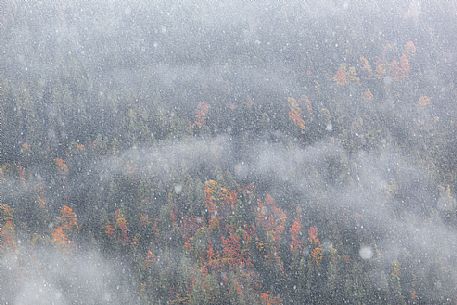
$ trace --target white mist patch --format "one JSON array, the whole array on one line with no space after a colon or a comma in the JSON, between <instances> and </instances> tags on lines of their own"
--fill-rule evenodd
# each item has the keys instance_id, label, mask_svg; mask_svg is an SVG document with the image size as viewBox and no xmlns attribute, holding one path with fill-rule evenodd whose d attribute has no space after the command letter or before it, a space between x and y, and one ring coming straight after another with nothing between
<instances>
[{"instance_id":1,"label":"white mist patch","mask_svg":"<svg viewBox=\"0 0 457 305\"><path fill-rule=\"evenodd\" d=\"M182 191L182 186L181 184L177 184L174 186L174 190L176 194L180 194Z\"/></svg>"},{"instance_id":2,"label":"white mist patch","mask_svg":"<svg viewBox=\"0 0 457 305\"><path fill-rule=\"evenodd\" d=\"M42 305L48 304L63 305L68 304L63 297L62 293L55 288L49 283L43 279L29 278L21 287L13 304L16 305L24 305L29 304Z\"/></svg>"},{"instance_id":3,"label":"white mist patch","mask_svg":"<svg viewBox=\"0 0 457 305\"><path fill-rule=\"evenodd\" d=\"M238 178L243 179L247 177L249 172L249 170L247 164L244 163L246 162L240 162L236 164L235 163L234 170L235 174Z\"/></svg>"},{"instance_id":4,"label":"white mist patch","mask_svg":"<svg viewBox=\"0 0 457 305\"><path fill-rule=\"evenodd\" d=\"M151 147L131 149L124 152L119 156L113 156L103 161L101 167L101 177L106 180L114 174L118 174L134 176L141 176L165 183L178 178L184 174L188 174L203 167L209 168L213 168L217 165L223 164L228 162L230 155L229 147L226 137L219 136L211 139L196 139L188 138L177 141L167 141L159 142Z\"/></svg>"},{"instance_id":5,"label":"white mist patch","mask_svg":"<svg viewBox=\"0 0 457 305\"><path fill-rule=\"evenodd\" d=\"M74 249L60 250L53 248L21 248L14 254L5 254L0 257L0 304L26 305L31 304L53 304L57 305L76 304L128 304L134 300L134 294L131 294L132 280L119 272L115 262L103 258L101 254L96 251L78 251Z\"/></svg>"},{"instance_id":6,"label":"white mist patch","mask_svg":"<svg viewBox=\"0 0 457 305\"><path fill-rule=\"evenodd\" d=\"M362 259L367 260L371 259L373 256L373 251L371 247L369 246L361 246L359 250L359 254Z\"/></svg>"}]
</instances>

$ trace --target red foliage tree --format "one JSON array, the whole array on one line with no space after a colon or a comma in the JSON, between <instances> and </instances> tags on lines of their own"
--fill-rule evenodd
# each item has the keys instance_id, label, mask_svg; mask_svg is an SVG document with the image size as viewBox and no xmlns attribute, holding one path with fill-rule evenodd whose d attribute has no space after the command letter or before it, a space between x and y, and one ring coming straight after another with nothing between
<instances>
[{"instance_id":1,"label":"red foliage tree","mask_svg":"<svg viewBox=\"0 0 457 305\"><path fill-rule=\"evenodd\" d=\"M292 253L297 253L299 249L300 249L302 244L301 235L302 226L301 223L301 219L298 217L296 217L292 224L290 231L291 236L291 240L290 249Z\"/></svg>"}]
</instances>

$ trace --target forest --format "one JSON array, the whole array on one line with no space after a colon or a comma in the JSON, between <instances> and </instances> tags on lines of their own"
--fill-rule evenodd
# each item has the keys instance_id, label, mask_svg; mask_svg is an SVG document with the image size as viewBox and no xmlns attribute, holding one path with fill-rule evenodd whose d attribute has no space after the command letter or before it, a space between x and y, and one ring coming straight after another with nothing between
<instances>
[{"instance_id":1,"label":"forest","mask_svg":"<svg viewBox=\"0 0 457 305\"><path fill-rule=\"evenodd\" d=\"M30 1L8 0L0 2L0 304L26 305L121 304L234 304L265 305L294 304L457 304L457 38L457 3L453 1L292 0L288 1L196 0L167 1L157 0Z\"/></svg>"}]
</instances>

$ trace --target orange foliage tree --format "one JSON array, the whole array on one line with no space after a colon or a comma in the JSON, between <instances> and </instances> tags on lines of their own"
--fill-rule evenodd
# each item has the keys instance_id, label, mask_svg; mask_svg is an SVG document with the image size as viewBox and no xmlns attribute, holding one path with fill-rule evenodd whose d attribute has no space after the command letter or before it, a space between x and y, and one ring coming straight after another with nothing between
<instances>
[{"instance_id":1,"label":"orange foliage tree","mask_svg":"<svg viewBox=\"0 0 457 305\"><path fill-rule=\"evenodd\" d=\"M223 247L223 259L227 264L232 265L244 265L244 260L241 253L241 238L230 229L229 236L226 238L221 236L221 240Z\"/></svg>"},{"instance_id":2,"label":"orange foliage tree","mask_svg":"<svg viewBox=\"0 0 457 305\"><path fill-rule=\"evenodd\" d=\"M287 218L286 213L277 205L275 200L271 195L267 193L265 197L265 201L258 200L257 215L256 219L258 224L262 226L267 233L267 234L274 243L279 243L281 236L285 230L285 225Z\"/></svg>"},{"instance_id":3,"label":"orange foliage tree","mask_svg":"<svg viewBox=\"0 0 457 305\"><path fill-rule=\"evenodd\" d=\"M67 236L62 226L58 226L56 229L55 228L51 234L51 237L54 243L61 246L64 246L70 243L70 241Z\"/></svg>"},{"instance_id":4,"label":"orange foliage tree","mask_svg":"<svg viewBox=\"0 0 457 305\"><path fill-rule=\"evenodd\" d=\"M217 217L218 213L218 208L223 206L223 205L227 206L231 209L235 208L237 202L238 196L237 192L229 189L220 185L217 181L213 179L208 179L204 185L205 205L208 212L213 223Z\"/></svg>"},{"instance_id":5,"label":"orange foliage tree","mask_svg":"<svg viewBox=\"0 0 457 305\"><path fill-rule=\"evenodd\" d=\"M15 234L15 227L13 217L13 209L7 204L0 204L0 250L5 249L14 249L16 245Z\"/></svg>"},{"instance_id":6,"label":"orange foliage tree","mask_svg":"<svg viewBox=\"0 0 457 305\"><path fill-rule=\"evenodd\" d=\"M78 229L78 225L77 216L71 207L65 204L61 209L59 219L58 217L59 226L56 227L51 234L52 241L56 244L62 246L68 245L70 243L70 239L68 238L68 234L74 230Z\"/></svg>"},{"instance_id":7,"label":"orange foliage tree","mask_svg":"<svg viewBox=\"0 0 457 305\"><path fill-rule=\"evenodd\" d=\"M291 97L288 98L289 110L289 117L294 124L299 128L303 130L305 127L305 122L303 118L302 111L297 100Z\"/></svg>"},{"instance_id":8,"label":"orange foliage tree","mask_svg":"<svg viewBox=\"0 0 457 305\"><path fill-rule=\"evenodd\" d=\"M195 118L193 125L194 127L201 128L203 127L206 121L206 117L209 111L209 104L206 102L200 102L197 107Z\"/></svg>"},{"instance_id":9,"label":"orange foliage tree","mask_svg":"<svg viewBox=\"0 0 457 305\"><path fill-rule=\"evenodd\" d=\"M345 64L341 64L335 74L333 78L333 79L337 84L337 85L342 87L347 85L352 82L357 83L360 81L359 77L358 77L356 68L353 66L349 66L349 67Z\"/></svg>"},{"instance_id":10,"label":"orange foliage tree","mask_svg":"<svg viewBox=\"0 0 457 305\"><path fill-rule=\"evenodd\" d=\"M206 208L208 212L211 216L215 216L216 208L216 192L218 184L216 180L210 179L205 182L204 186L205 202Z\"/></svg>"},{"instance_id":11,"label":"orange foliage tree","mask_svg":"<svg viewBox=\"0 0 457 305\"><path fill-rule=\"evenodd\" d=\"M65 159L60 158L56 158L55 157L54 162L59 173L63 174L67 174L69 170L69 169L64 160Z\"/></svg>"},{"instance_id":12,"label":"orange foliage tree","mask_svg":"<svg viewBox=\"0 0 457 305\"><path fill-rule=\"evenodd\" d=\"M430 97L422 95L423 96L420 96L418 101L418 105L420 108L424 108L430 105L431 104L431 100Z\"/></svg>"},{"instance_id":13,"label":"orange foliage tree","mask_svg":"<svg viewBox=\"0 0 457 305\"><path fill-rule=\"evenodd\" d=\"M311 256L315 263L319 265L322 259L322 249L320 241L318 237L318 231L317 227L313 226L308 229L308 239L311 244L314 247L311 251Z\"/></svg>"},{"instance_id":14,"label":"orange foliage tree","mask_svg":"<svg viewBox=\"0 0 457 305\"><path fill-rule=\"evenodd\" d=\"M271 293L265 292L261 292L260 295L261 304L268 305L278 305L282 304L282 301L280 297L276 296L272 296Z\"/></svg>"},{"instance_id":15,"label":"orange foliage tree","mask_svg":"<svg viewBox=\"0 0 457 305\"><path fill-rule=\"evenodd\" d=\"M294 252L294 254L298 252L302 245L301 236L302 225L301 224L301 219L298 217L296 217L292 224L290 231L291 236L291 240L290 249L293 254Z\"/></svg>"},{"instance_id":16,"label":"orange foliage tree","mask_svg":"<svg viewBox=\"0 0 457 305\"><path fill-rule=\"evenodd\" d=\"M128 225L127 220L124 215L121 209L116 209L115 212L115 220L116 228L118 228L121 232L122 237L122 241L125 243L127 243L129 239L128 232Z\"/></svg>"},{"instance_id":17,"label":"orange foliage tree","mask_svg":"<svg viewBox=\"0 0 457 305\"><path fill-rule=\"evenodd\" d=\"M282 263L281 259L279 255L279 245L281 237L285 230L285 226L287 218L286 213L277 205L275 200L271 195L267 193L263 203L259 198L258 203L256 221L257 226L263 228L266 233L268 240L271 242L272 250L269 254L269 259L273 259L281 271L284 271L284 267ZM260 248L264 248L261 245Z\"/></svg>"}]
</instances>

